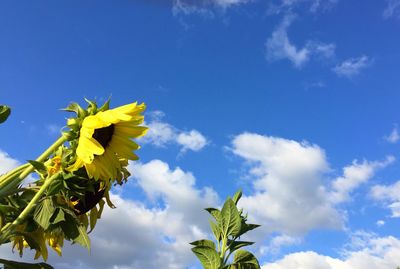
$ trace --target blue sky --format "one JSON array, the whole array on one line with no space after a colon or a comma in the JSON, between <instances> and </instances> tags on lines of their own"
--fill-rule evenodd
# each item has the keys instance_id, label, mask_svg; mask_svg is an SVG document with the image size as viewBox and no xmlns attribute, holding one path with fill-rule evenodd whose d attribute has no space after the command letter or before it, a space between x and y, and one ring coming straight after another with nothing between
<instances>
[{"instance_id":1,"label":"blue sky","mask_svg":"<svg viewBox=\"0 0 400 269\"><path fill-rule=\"evenodd\" d=\"M261 228L248 236L257 243L252 249L258 256L264 269L325 268L345 269L394 268L400 264L400 169L398 164L400 137L399 123L400 77L400 0L362 2L351 0L222 0L196 1L184 0L152 1L0 1L0 102L13 107L12 117L0 127L2 172L25 160L34 158L56 138L68 115L59 110L72 101L83 103L84 97L102 102L112 95L112 107L138 100L147 104L146 123L150 128L149 135L141 140L140 161L130 166L133 176L124 189L114 189L114 196L118 209L109 209L92 236L93 249L91 255L79 247L66 247L62 259L51 255L50 262L58 268L158 268L200 268L186 243L209 235L204 207L220 205L227 195L242 187L244 195L241 205ZM8 245L0 248L3 257L12 257Z\"/></svg>"}]
</instances>

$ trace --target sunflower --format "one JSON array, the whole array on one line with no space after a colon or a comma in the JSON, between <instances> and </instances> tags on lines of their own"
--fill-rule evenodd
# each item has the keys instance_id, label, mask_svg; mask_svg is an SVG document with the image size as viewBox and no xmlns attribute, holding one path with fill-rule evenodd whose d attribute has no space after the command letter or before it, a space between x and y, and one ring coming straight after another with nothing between
<instances>
[{"instance_id":1,"label":"sunflower","mask_svg":"<svg viewBox=\"0 0 400 269\"><path fill-rule=\"evenodd\" d=\"M128 160L137 160L138 156L132 151L139 149L139 145L135 143L132 139L142 136L146 133L147 128L139 125L143 123L144 118L141 114L145 109L145 104L138 104L134 103L118 107L113 109L97 112L96 114L87 116L83 119L79 132L78 144L76 150L76 160L69 170L75 171L82 167L86 169L88 176L97 180L101 179L105 181L114 180L120 177L123 172L124 164Z\"/></svg>"}]
</instances>

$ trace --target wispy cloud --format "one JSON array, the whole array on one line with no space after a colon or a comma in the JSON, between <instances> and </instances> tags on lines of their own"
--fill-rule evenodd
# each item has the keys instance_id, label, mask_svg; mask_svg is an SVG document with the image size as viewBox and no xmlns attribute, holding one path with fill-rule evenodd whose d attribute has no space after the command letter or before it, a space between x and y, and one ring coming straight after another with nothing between
<instances>
[{"instance_id":1,"label":"wispy cloud","mask_svg":"<svg viewBox=\"0 0 400 269\"><path fill-rule=\"evenodd\" d=\"M400 139L400 136L397 125L393 128L393 129L389 135L385 136L384 135L384 139L388 142L393 144L397 143Z\"/></svg>"},{"instance_id":2,"label":"wispy cloud","mask_svg":"<svg viewBox=\"0 0 400 269\"><path fill-rule=\"evenodd\" d=\"M212 11L213 8L217 8L223 11L231 7L247 3L253 0L173 0L173 6L172 10L174 15L182 14L187 15L194 14L198 14L203 15L208 17L212 17L215 15Z\"/></svg>"},{"instance_id":3,"label":"wispy cloud","mask_svg":"<svg viewBox=\"0 0 400 269\"><path fill-rule=\"evenodd\" d=\"M332 68L332 72L333 71L339 76L350 78L351 78L359 74L360 74L361 70L362 70L372 65L373 61L372 59L365 55L362 56L357 58L351 58L346 60Z\"/></svg>"},{"instance_id":4,"label":"wispy cloud","mask_svg":"<svg viewBox=\"0 0 400 269\"><path fill-rule=\"evenodd\" d=\"M286 15L283 19L281 23L273 32L270 38L268 38L265 45L266 47L266 56L267 60L272 61L287 59L297 68L301 68L309 61L312 56L316 56L317 58L328 59L334 57L335 53L335 44L327 44L320 42L309 40L307 40L305 45L302 48L297 46L291 42L288 36L288 29L296 17L293 15Z\"/></svg>"},{"instance_id":5,"label":"wispy cloud","mask_svg":"<svg viewBox=\"0 0 400 269\"><path fill-rule=\"evenodd\" d=\"M330 198L333 203L341 203L350 199L350 193L357 188L362 184L366 183L368 180L372 178L378 169L382 169L391 164L396 160L393 156L388 156L385 160L381 161L369 161L365 160L361 163L356 160L354 160L352 164L343 168L343 175L335 179L332 184L332 191L330 194Z\"/></svg>"},{"instance_id":6,"label":"wispy cloud","mask_svg":"<svg viewBox=\"0 0 400 269\"><path fill-rule=\"evenodd\" d=\"M400 0L388 0L387 3L387 5L384 11L383 12L383 17L387 19L393 16L400 16Z\"/></svg>"},{"instance_id":7,"label":"wispy cloud","mask_svg":"<svg viewBox=\"0 0 400 269\"><path fill-rule=\"evenodd\" d=\"M397 181L397 182L391 185L375 185L371 190L371 197L375 200L382 202L392 213L392 217L400 218L400 181Z\"/></svg>"},{"instance_id":8,"label":"wispy cloud","mask_svg":"<svg viewBox=\"0 0 400 269\"><path fill-rule=\"evenodd\" d=\"M309 12L313 13L324 12L329 10L333 7L338 3L338 0L279 0L281 1L271 3L268 12L270 14L277 14L295 10L297 8L305 6L308 8Z\"/></svg>"}]
</instances>

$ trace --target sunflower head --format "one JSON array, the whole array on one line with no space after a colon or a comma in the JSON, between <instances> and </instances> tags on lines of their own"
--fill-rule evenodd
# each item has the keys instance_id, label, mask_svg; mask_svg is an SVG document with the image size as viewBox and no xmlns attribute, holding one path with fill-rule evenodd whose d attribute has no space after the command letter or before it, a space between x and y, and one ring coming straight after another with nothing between
<instances>
[{"instance_id":1,"label":"sunflower head","mask_svg":"<svg viewBox=\"0 0 400 269\"><path fill-rule=\"evenodd\" d=\"M78 104L71 104L68 110L76 113L77 117L68 120L68 127L70 127L68 134L71 139L71 147L75 152L72 164L69 168L70 171L75 171L84 166L89 177L107 182L117 180L119 183L129 175L126 170L127 160L137 160L138 156L133 152L140 147L132 139L142 136L146 133L147 128L140 125L144 122L144 117L141 113L145 110L145 104L132 103L109 110L109 102L107 101L102 107L98 108L94 102L88 101L89 105L86 110L82 109Z\"/></svg>"}]
</instances>

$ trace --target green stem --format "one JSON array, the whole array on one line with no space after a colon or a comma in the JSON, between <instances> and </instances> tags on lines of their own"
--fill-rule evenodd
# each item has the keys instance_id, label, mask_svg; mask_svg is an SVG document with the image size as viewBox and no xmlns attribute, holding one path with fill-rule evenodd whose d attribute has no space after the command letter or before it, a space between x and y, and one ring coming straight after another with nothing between
<instances>
[{"instance_id":1,"label":"green stem","mask_svg":"<svg viewBox=\"0 0 400 269\"><path fill-rule=\"evenodd\" d=\"M52 182L59 176L60 172L59 172L46 179L44 183L26 207L15 220L11 223L9 223L2 228L0 232L0 244L1 244L7 241L10 233L13 229L14 228L25 220L34 208L36 204L42 196L45 191Z\"/></svg>"},{"instance_id":2,"label":"green stem","mask_svg":"<svg viewBox=\"0 0 400 269\"><path fill-rule=\"evenodd\" d=\"M15 185L17 185L21 183L28 175L34 171L34 167L29 164L25 164L13 170L9 173L4 176L6 177L2 177L0 181L0 190L15 180ZM45 160L47 158L59 147L67 140L66 136L63 135L56 141L45 151L36 159L36 161L41 162ZM15 179L15 177L18 173L19 173L19 177ZM21 170L24 169L23 171Z\"/></svg>"}]
</instances>

